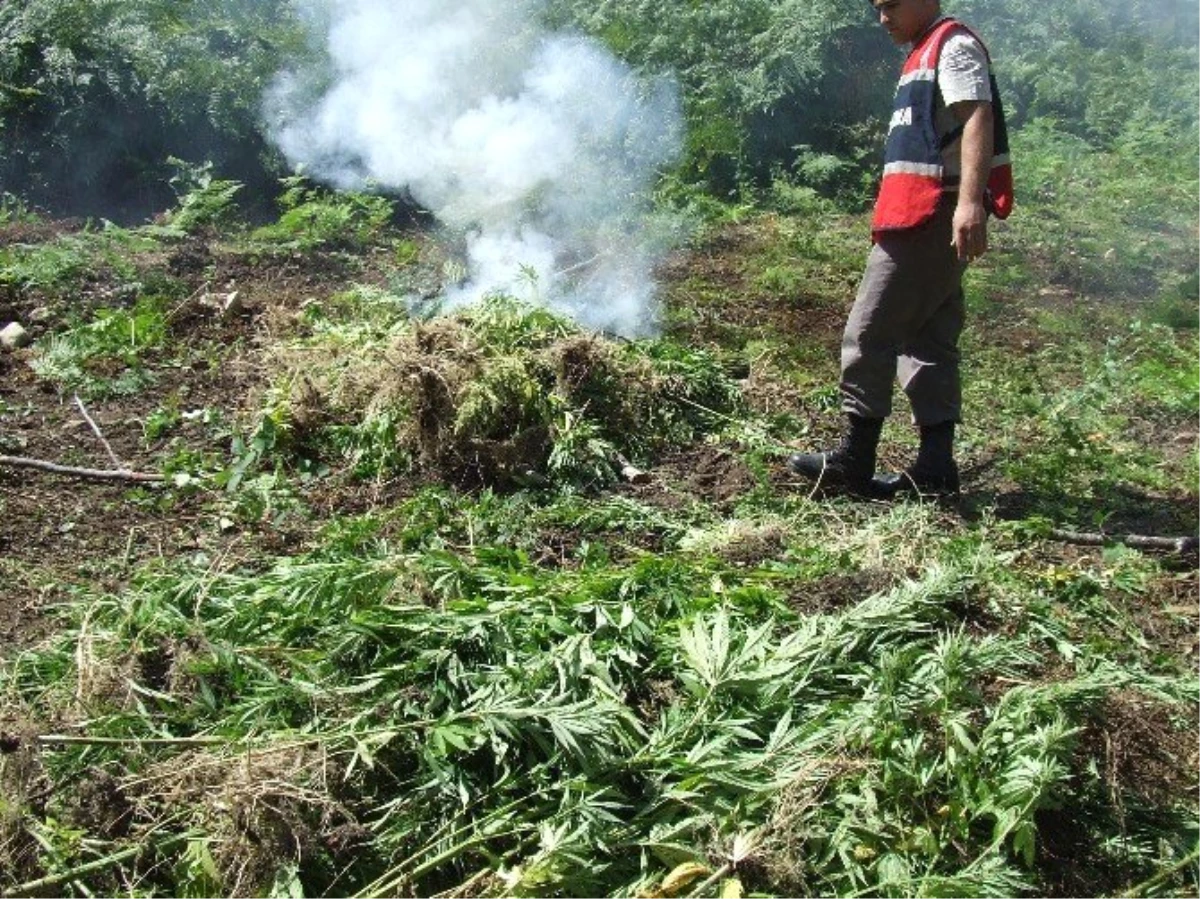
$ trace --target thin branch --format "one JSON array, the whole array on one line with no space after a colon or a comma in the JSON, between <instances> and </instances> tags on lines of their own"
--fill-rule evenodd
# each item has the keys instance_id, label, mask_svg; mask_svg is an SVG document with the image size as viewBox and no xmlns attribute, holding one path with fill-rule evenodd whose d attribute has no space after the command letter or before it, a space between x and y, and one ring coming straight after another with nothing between
<instances>
[{"instance_id":1,"label":"thin branch","mask_svg":"<svg viewBox=\"0 0 1200 899\"><path fill-rule=\"evenodd\" d=\"M0 455L0 466L27 468L88 480L115 481L127 481L143 483L161 483L165 480L163 476L157 474L143 473L126 470L102 470L65 466L39 459L17 456Z\"/></svg>"},{"instance_id":2,"label":"thin branch","mask_svg":"<svg viewBox=\"0 0 1200 899\"><path fill-rule=\"evenodd\" d=\"M118 470L127 470L126 467L117 456L109 443L100 430L97 424L89 414L81 399L77 393L74 396L74 400L79 410L83 417L102 444L107 452L114 466Z\"/></svg>"},{"instance_id":3,"label":"thin branch","mask_svg":"<svg viewBox=\"0 0 1200 899\"><path fill-rule=\"evenodd\" d=\"M12 890L11 895L27 895L71 881L81 876L99 871L140 855L150 849L152 845L142 844L75 867L69 870L51 875L19 885ZM152 846L161 851L198 836L194 831L176 835Z\"/></svg>"},{"instance_id":4,"label":"thin branch","mask_svg":"<svg viewBox=\"0 0 1200 899\"><path fill-rule=\"evenodd\" d=\"M0 733L0 754L11 754L20 750L23 740L40 745L125 746L222 746L231 745L236 741L224 738L214 737L143 738L92 737L81 735L67 735L59 734L37 735L26 738Z\"/></svg>"},{"instance_id":5,"label":"thin branch","mask_svg":"<svg viewBox=\"0 0 1200 899\"><path fill-rule=\"evenodd\" d=\"M683 396L668 392L665 395L676 401L681 402L705 413L732 423L737 423L741 421L735 416L712 409ZM782 442L775 441L776 445L781 446L785 446Z\"/></svg>"},{"instance_id":6,"label":"thin branch","mask_svg":"<svg viewBox=\"0 0 1200 899\"><path fill-rule=\"evenodd\" d=\"M86 745L109 746L207 746L230 745L233 741L224 738L214 737L145 738L126 738L75 736L55 734L37 736L33 739L40 745Z\"/></svg>"},{"instance_id":7,"label":"thin branch","mask_svg":"<svg viewBox=\"0 0 1200 899\"><path fill-rule=\"evenodd\" d=\"M1196 864L1200 857L1200 849L1194 849L1191 853L1179 861L1161 870L1147 880L1133 887L1123 894L1124 897L1139 897L1158 887L1183 868Z\"/></svg>"},{"instance_id":8,"label":"thin branch","mask_svg":"<svg viewBox=\"0 0 1200 899\"><path fill-rule=\"evenodd\" d=\"M168 312L165 319L168 323L172 322L179 314L190 307L202 293L206 293L209 287L209 282L205 281L196 290L173 309Z\"/></svg>"},{"instance_id":9,"label":"thin branch","mask_svg":"<svg viewBox=\"0 0 1200 899\"><path fill-rule=\"evenodd\" d=\"M606 253L598 253L591 258L570 266L567 268L554 272L554 277L560 277L568 275L592 265L598 262L610 254Z\"/></svg>"},{"instance_id":10,"label":"thin branch","mask_svg":"<svg viewBox=\"0 0 1200 899\"><path fill-rule=\"evenodd\" d=\"M1200 543L1198 536L1160 537L1133 534L1117 535L1097 533L1079 532L1061 529L1055 529L1050 532L1050 536L1057 540L1075 545L1102 546L1112 543L1122 544L1132 548L1171 551L1181 554L1196 550Z\"/></svg>"},{"instance_id":11,"label":"thin branch","mask_svg":"<svg viewBox=\"0 0 1200 899\"><path fill-rule=\"evenodd\" d=\"M624 455L618 452L615 457L618 464L621 477L628 482L634 484L644 484L652 481L652 477L649 473L642 470L633 465Z\"/></svg>"}]
</instances>

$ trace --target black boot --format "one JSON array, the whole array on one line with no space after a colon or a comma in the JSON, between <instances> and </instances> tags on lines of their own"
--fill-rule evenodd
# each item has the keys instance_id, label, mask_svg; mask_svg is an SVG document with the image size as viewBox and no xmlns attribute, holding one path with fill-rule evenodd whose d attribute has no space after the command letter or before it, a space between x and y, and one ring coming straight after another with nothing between
<instances>
[{"instance_id":1,"label":"black boot","mask_svg":"<svg viewBox=\"0 0 1200 899\"><path fill-rule=\"evenodd\" d=\"M917 457L914 464L901 473L887 476L876 479L876 489L893 494L908 493L929 496L946 496L956 494L960 491L959 471L953 457L953 446L955 431L955 422L949 421L931 426L921 426L920 431L920 444Z\"/></svg>"},{"instance_id":2,"label":"black boot","mask_svg":"<svg viewBox=\"0 0 1200 899\"><path fill-rule=\"evenodd\" d=\"M794 472L815 481L824 487L839 488L860 496L878 496L879 492L873 479L876 461L876 453L884 419L869 419L850 414L848 418L849 426L838 447L828 452L795 454L788 459L789 468Z\"/></svg>"}]
</instances>

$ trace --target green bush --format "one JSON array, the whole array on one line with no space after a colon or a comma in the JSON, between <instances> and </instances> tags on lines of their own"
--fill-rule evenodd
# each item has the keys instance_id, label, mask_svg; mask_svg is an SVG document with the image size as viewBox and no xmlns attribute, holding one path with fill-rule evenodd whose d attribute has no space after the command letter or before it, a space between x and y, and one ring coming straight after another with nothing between
<instances>
[{"instance_id":1,"label":"green bush","mask_svg":"<svg viewBox=\"0 0 1200 899\"><path fill-rule=\"evenodd\" d=\"M283 179L284 190L278 200L282 213L276 223L257 228L252 235L254 239L272 242L292 243L304 250L320 246L360 248L376 239L393 214L395 204L385 197L361 193L336 193L313 185L301 174Z\"/></svg>"},{"instance_id":2,"label":"green bush","mask_svg":"<svg viewBox=\"0 0 1200 899\"><path fill-rule=\"evenodd\" d=\"M168 161L177 168L177 174L169 180L178 198L176 207L165 215L167 223L177 230L188 233L229 223L236 211L235 196L244 186L239 182L214 178L212 172L212 162L207 162L201 165L192 165L182 160L173 158Z\"/></svg>"},{"instance_id":3,"label":"green bush","mask_svg":"<svg viewBox=\"0 0 1200 899\"><path fill-rule=\"evenodd\" d=\"M885 116L898 60L862 0L720 0L698 4L687 0L646 0L601 4L570 0L552 0L549 21L581 28L607 42L618 55L643 70L671 72L680 80L689 127L682 177L724 197L748 184L767 184L774 169L794 165L797 145L810 145L822 153L843 155L857 166L863 138L853 127L868 118Z\"/></svg>"},{"instance_id":4,"label":"green bush","mask_svg":"<svg viewBox=\"0 0 1200 899\"><path fill-rule=\"evenodd\" d=\"M240 0L27 0L0 5L0 145L0 184L42 206L76 215L101 215L114 220L136 221L171 205L168 156L184 157L196 163L211 158L220 177L245 181L268 194L274 182L268 151L259 131L261 92L275 72L309 52L291 4L282 0L250 3Z\"/></svg>"},{"instance_id":5,"label":"green bush","mask_svg":"<svg viewBox=\"0 0 1200 899\"><path fill-rule=\"evenodd\" d=\"M63 390L77 391L87 396L98 397L136 393L153 378L142 362L146 354L162 345L166 335L166 317L161 301L147 296L130 309L100 309L89 322L48 337L38 345L31 363L38 375L55 383Z\"/></svg>"},{"instance_id":6,"label":"green bush","mask_svg":"<svg viewBox=\"0 0 1200 899\"><path fill-rule=\"evenodd\" d=\"M1194 271L1179 279L1177 284L1167 285L1160 296L1150 304L1147 310L1147 317L1152 321L1178 331L1196 331L1200 324L1200 271Z\"/></svg>"},{"instance_id":7,"label":"green bush","mask_svg":"<svg viewBox=\"0 0 1200 899\"><path fill-rule=\"evenodd\" d=\"M249 198L271 197L279 162L259 134L263 89L280 69L320 61L293 6L285 0L190 0L184 4L157 0L28 0L0 5L0 142L0 184L42 206L115 218L144 216L170 205L168 156L212 160L214 178L246 183ZM858 206L869 194L900 58L863 0L628 0L599 4L582 0L549 0L542 14L548 27L577 29L594 36L642 73L671 73L681 84L688 125L684 158L675 176L724 200L750 187L764 187L779 170L809 186ZM1056 118L1063 129L1103 149L1141 140L1158 123L1177 149L1194 145L1198 103L1195 7L1186 0L1151 0L1097 5L1086 0L1061 0L1049 6L1029 0L947 0L946 9L980 28L993 52L1014 127L1039 118ZM1169 164L1170 153L1155 145L1154 158Z\"/></svg>"}]
</instances>

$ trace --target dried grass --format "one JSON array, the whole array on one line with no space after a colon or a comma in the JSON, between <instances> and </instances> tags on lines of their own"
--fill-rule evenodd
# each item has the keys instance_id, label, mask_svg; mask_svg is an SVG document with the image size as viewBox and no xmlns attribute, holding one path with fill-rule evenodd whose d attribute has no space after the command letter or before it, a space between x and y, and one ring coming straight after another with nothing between
<instances>
[{"instance_id":1,"label":"dried grass","mask_svg":"<svg viewBox=\"0 0 1200 899\"><path fill-rule=\"evenodd\" d=\"M39 847L23 820L45 775L36 748L36 729L29 723L6 715L0 718L0 734L6 743L15 744L15 751L0 753L0 869L11 871L14 878L33 876L38 869Z\"/></svg>"},{"instance_id":2,"label":"dried grass","mask_svg":"<svg viewBox=\"0 0 1200 899\"><path fill-rule=\"evenodd\" d=\"M472 485L504 485L523 478L544 478L558 409L569 409L586 416L606 435L630 435L644 430L655 402L672 391L686 393L679 384L657 374L646 360L620 354L616 343L600 337L572 332L561 335L540 333L512 347L491 342L487 328L465 316L439 318L405 327L384 341L338 332L292 344L275 345L264 358L266 368L275 372L274 387L257 398L259 406L273 411L286 433L286 445L293 450L312 448L312 437L326 424L361 425L382 414L398 420L395 438L400 448L424 470L441 478Z\"/></svg>"},{"instance_id":3,"label":"dried grass","mask_svg":"<svg viewBox=\"0 0 1200 899\"><path fill-rule=\"evenodd\" d=\"M220 875L224 894L232 896L262 895L271 886L281 867L290 862L298 865L339 840L347 828L359 828L354 815L334 797L334 785L341 780L342 769L334 763L325 747L316 743L297 743L243 752L200 750L185 752L150 767L123 782L122 789L149 819L161 808L190 808L210 840L210 849Z\"/></svg>"}]
</instances>

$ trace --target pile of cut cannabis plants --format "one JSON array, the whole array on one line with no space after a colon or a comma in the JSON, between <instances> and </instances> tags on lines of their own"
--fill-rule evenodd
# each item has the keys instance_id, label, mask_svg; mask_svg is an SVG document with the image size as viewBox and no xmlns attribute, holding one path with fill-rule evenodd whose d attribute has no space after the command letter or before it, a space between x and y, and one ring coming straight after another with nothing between
<instances>
[{"instance_id":1,"label":"pile of cut cannabis plants","mask_svg":"<svg viewBox=\"0 0 1200 899\"><path fill-rule=\"evenodd\" d=\"M999 532L966 539L938 533L935 511L900 508L875 519L874 527L918 536L894 556L905 567L885 574L889 587L822 614L799 613L797 599L818 591L825 573L879 558L870 528L837 531L832 517L803 499L779 507L788 544L775 559L744 568L687 548L704 543L678 525L661 553L614 562L601 548L618 531L638 526L635 502L598 504L587 527L598 548L581 550L576 565L542 568L505 542L571 513L571 496L546 504L525 496L468 498L424 493L399 508L404 546L390 546L374 518L343 522L311 553L246 571L177 563L145 571L130 591L80 602L61 635L3 669L3 703L40 737L16 735L1 763L6 890L155 895L742 895L1011 895L1039 890L1056 834L1047 817L1066 807L1095 861L1169 887L1191 876L1196 824L1195 798L1169 788L1148 798L1112 779L1093 740L1096 710L1120 695L1182 719L1196 704L1194 677L1116 662L1071 642L1082 620L1047 593L1047 580L1019 571ZM1066 582L1080 606L1096 601L1096 578L1082 571ZM1109 566L1131 582L1148 569L1128 552ZM983 617L998 625L986 634L971 623Z\"/></svg>"},{"instance_id":2,"label":"pile of cut cannabis plants","mask_svg":"<svg viewBox=\"0 0 1200 899\"><path fill-rule=\"evenodd\" d=\"M414 469L466 486L602 486L615 480L623 460L644 460L668 446L688 443L719 426L741 403L738 387L709 355L665 342L620 342L584 333L564 319L498 295L460 314L420 321L404 315L403 297L374 296L374 324L348 323L317 307L309 312L306 335L273 350L268 365L276 372L252 441L267 459L295 465L347 465L359 475L378 475ZM377 308L389 304L393 307L392 324Z\"/></svg>"}]
</instances>

